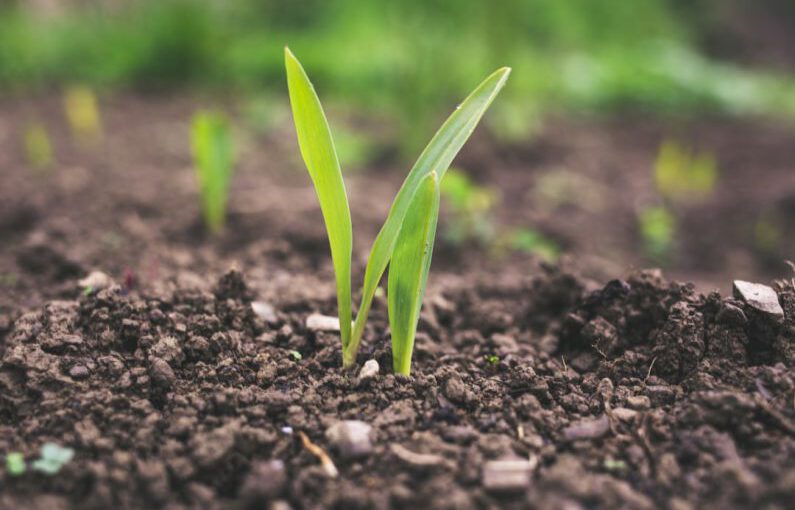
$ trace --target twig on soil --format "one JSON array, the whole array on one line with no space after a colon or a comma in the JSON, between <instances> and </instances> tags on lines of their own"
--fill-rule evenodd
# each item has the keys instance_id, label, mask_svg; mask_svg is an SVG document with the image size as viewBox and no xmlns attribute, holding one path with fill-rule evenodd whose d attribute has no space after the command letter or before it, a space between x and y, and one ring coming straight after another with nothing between
<instances>
[{"instance_id":1,"label":"twig on soil","mask_svg":"<svg viewBox=\"0 0 795 510\"><path fill-rule=\"evenodd\" d=\"M564 372L567 372L568 370L567 363L566 365L565 357L563 356L561 356L562 365L563 365Z\"/></svg>"},{"instance_id":2,"label":"twig on soil","mask_svg":"<svg viewBox=\"0 0 795 510\"><path fill-rule=\"evenodd\" d=\"M647 375L644 380L644 385L646 382L646 381L650 378L654 364L655 364L657 357L654 357L651 362L649 368L647 372Z\"/></svg>"},{"instance_id":3,"label":"twig on soil","mask_svg":"<svg viewBox=\"0 0 795 510\"><path fill-rule=\"evenodd\" d=\"M298 434L302 442L303 446L319 459L328 476L331 478L336 478L339 474L338 470L328 454L327 454L323 448L313 443L303 431L299 431Z\"/></svg>"},{"instance_id":4,"label":"twig on soil","mask_svg":"<svg viewBox=\"0 0 795 510\"><path fill-rule=\"evenodd\" d=\"M654 453L650 444L646 428L649 415L647 413L643 413L640 418L639 428L633 430L633 434L639 442L649 463L652 475L656 477L657 468Z\"/></svg>"}]
</instances>

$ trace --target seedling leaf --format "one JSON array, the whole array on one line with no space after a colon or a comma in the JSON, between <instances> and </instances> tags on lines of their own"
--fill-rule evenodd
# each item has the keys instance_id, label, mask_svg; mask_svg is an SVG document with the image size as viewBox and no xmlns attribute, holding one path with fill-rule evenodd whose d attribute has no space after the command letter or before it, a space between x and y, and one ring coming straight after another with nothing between
<instances>
[{"instance_id":1,"label":"seedling leaf","mask_svg":"<svg viewBox=\"0 0 795 510\"><path fill-rule=\"evenodd\" d=\"M225 219L229 187L234 163L234 151L231 132L228 121L223 115L210 112L202 111L193 116L191 135L191 145L200 189L202 209L206 225L211 232L216 233L222 229Z\"/></svg>"},{"instance_id":2,"label":"seedling leaf","mask_svg":"<svg viewBox=\"0 0 795 510\"><path fill-rule=\"evenodd\" d=\"M64 465L71 461L74 456L74 451L72 448L64 447L54 443L45 443L41 449L40 458L35 460L32 464L32 469L48 475L53 475L58 473Z\"/></svg>"},{"instance_id":3,"label":"seedling leaf","mask_svg":"<svg viewBox=\"0 0 795 510\"><path fill-rule=\"evenodd\" d=\"M388 311L390 327L392 335L393 367L396 373L410 375L410 368L416 330L425 290L431 259L437 224L440 198L437 174L434 172L424 178L411 203L398 236L389 267L388 288Z\"/></svg>"},{"instance_id":4,"label":"seedling leaf","mask_svg":"<svg viewBox=\"0 0 795 510\"><path fill-rule=\"evenodd\" d=\"M351 359L349 350L351 338L351 281L352 227L347 196L336 151L326 117L314 88L300 63L285 46L285 61L289 93L300 150L316 191L327 230L336 278L341 337L343 346L343 358L346 365L352 364L355 358L355 350Z\"/></svg>"},{"instance_id":5,"label":"seedling leaf","mask_svg":"<svg viewBox=\"0 0 795 510\"><path fill-rule=\"evenodd\" d=\"M9 452L6 456L6 469L7 473L11 476L19 476L25 473L26 469L26 465L23 454L20 452Z\"/></svg>"},{"instance_id":6,"label":"seedling leaf","mask_svg":"<svg viewBox=\"0 0 795 510\"><path fill-rule=\"evenodd\" d=\"M446 171L461 148L472 133L485 112L504 85L510 73L510 68L501 68L485 79L456 109L445 122L426 147L409 173L393 202L388 216L373 245L366 269L362 297L355 322L349 350L355 354L362 336L375 291L390 260L407 212L417 190L428 175L435 172L438 180L442 179Z\"/></svg>"}]
</instances>

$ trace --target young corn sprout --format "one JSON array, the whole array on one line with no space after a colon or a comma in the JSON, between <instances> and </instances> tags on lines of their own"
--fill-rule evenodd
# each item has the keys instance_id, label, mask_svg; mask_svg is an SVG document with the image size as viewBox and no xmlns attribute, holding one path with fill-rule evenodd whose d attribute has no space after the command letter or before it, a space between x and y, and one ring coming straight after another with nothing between
<instances>
[{"instance_id":1,"label":"young corn sprout","mask_svg":"<svg viewBox=\"0 0 795 510\"><path fill-rule=\"evenodd\" d=\"M392 335L393 367L396 373L409 375L415 335L430 265L439 209L439 184L454 158L474 130L479 121L507 80L510 68L501 68L490 75L460 104L435 135L421 154L395 197L387 218L373 244L365 271L361 300L356 318L352 323L351 280L352 228L349 205L337 155L327 121L316 92L302 66L289 49L285 47L285 61L289 93L301 153L315 188L328 234L337 287L337 294L344 367L354 364L374 295L386 268L390 266L387 291L389 322Z\"/></svg>"},{"instance_id":2,"label":"young corn sprout","mask_svg":"<svg viewBox=\"0 0 795 510\"><path fill-rule=\"evenodd\" d=\"M231 131L226 117L218 113L201 111L193 116L191 128L191 147L200 190L202 212L206 226L211 233L219 233L224 226L229 187L234 165L234 150Z\"/></svg>"}]
</instances>

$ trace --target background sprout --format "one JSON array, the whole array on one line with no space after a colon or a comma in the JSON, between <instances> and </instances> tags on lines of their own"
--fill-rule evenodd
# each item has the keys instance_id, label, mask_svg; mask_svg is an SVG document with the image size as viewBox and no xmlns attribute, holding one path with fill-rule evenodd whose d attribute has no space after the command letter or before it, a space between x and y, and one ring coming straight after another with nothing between
<instances>
[{"instance_id":1,"label":"background sprout","mask_svg":"<svg viewBox=\"0 0 795 510\"><path fill-rule=\"evenodd\" d=\"M26 469L26 465L23 454L20 452L9 452L6 456L6 469L7 473L11 476L20 476L25 473Z\"/></svg>"},{"instance_id":2,"label":"background sprout","mask_svg":"<svg viewBox=\"0 0 795 510\"><path fill-rule=\"evenodd\" d=\"M664 141L660 147L655 164L655 181L657 189L665 198L673 200L698 200L708 197L713 191L718 177L717 164L714 156L706 152L696 153L685 148L673 141Z\"/></svg>"},{"instance_id":3,"label":"background sprout","mask_svg":"<svg viewBox=\"0 0 795 510\"><path fill-rule=\"evenodd\" d=\"M67 120L74 136L81 142L94 142L98 140L102 137L102 126L97 99L92 89L85 86L74 86L67 89L64 95L64 108Z\"/></svg>"},{"instance_id":4,"label":"background sprout","mask_svg":"<svg viewBox=\"0 0 795 510\"><path fill-rule=\"evenodd\" d=\"M638 218L640 231L644 242L644 246L647 253L652 259L659 261L664 261L669 257L673 248L673 244L676 227L676 218L663 206L656 206L643 209L640 213Z\"/></svg>"},{"instance_id":5,"label":"background sprout","mask_svg":"<svg viewBox=\"0 0 795 510\"><path fill-rule=\"evenodd\" d=\"M228 121L225 116L219 113L201 111L193 116L191 128L191 147L200 190L202 212L206 226L211 233L217 233L222 230L225 220L229 189L234 163L234 150L231 131Z\"/></svg>"},{"instance_id":6,"label":"background sprout","mask_svg":"<svg viewBox=\"0 0 795 510\"><path fill-rule=\"evenodd\" d=\"M474 130L483 115L504 85L510 72L509 68L499 69L483 81L455 110L434 136L420 156L395 197L386 220L374 242L366 268L361 303L351 332L351 276L352 229L347 197L337 155L325 115L316 93L303 68L289 49L285 47L285 61L290 99L301 153L317 193L328 234L337 283L337 294L343 349L343 364L346 368L354 363L375 292L402 235L411 247L420 242L407 232L401 234L405 223L431 225L434 234L438 208L427 207L427 199L417 198L417 194L431 186L428 179L432 177L433 187L438 195L438 183L463 145ZM419 267L416 261L417 254L402 253L395 277L395 287L401 287L410 274L415 280L400 299L421 306L426 277L416 280L417 275L427 274L430 258L430 248L426 241L427 257ZM416 322L411 326L413 318L411 305L396 306L396 301L392 308L398 311L398 317L390 316L390 323L399 324L401 329L398 335L401 349L412 346ZM401 372L409 373L400 361ZM401 361L407 354L401 351Z\"/></svg>"},{"instance_id":7,"label":"background sprout","mask_svg":"<svg viewBox=\"0 0 795 510\"><path fill-rule=\"evenodd\" d=\"M37 123L32 123L25 129L24 138L24 146L26 158L28 163L32 168L43 169L50 167L53 162L53 152L50 138L44 125Z\"/></svg>"}]
</instances>

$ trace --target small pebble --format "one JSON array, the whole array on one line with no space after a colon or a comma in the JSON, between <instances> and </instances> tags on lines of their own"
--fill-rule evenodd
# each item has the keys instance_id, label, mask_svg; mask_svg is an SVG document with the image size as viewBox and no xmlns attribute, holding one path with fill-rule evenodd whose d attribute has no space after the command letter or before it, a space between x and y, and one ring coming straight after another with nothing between
<instances>
[{"instance_id":1,"label":"small pebble","mask_svg":"<svg viewBox=\"0 0 795 510\"><path fill-rule=\"evenodd\" d=\"M315 313L308 316L306 320L306 328L313 331L340 331L340 324L338 318Z\"/></svg>"},{"instance_id":2,"label":"small pebble","mask_svg":"<svg viewBox=\"0 0 795 510\"><path fill-rule=\"evenodd\" d=\"M775 317L779 317L783 318L784 313L775 290L768 286L739 280L733 281L733 293L737 298L742 300L755 309L761 312Z\"/></svg>"},{"instance_id":3,"label":"small pebble","mask_svg":"<svg viewBox=\"0 0 795 510\"><path fill-rule=\"evenodd\" d=\"M485 462L482 472L482 482L485 489L489 491L498 492L511 492L525 490L530 484L533 467L531 463L527 460L519 459L511 460L498 460Z\"/></svg>"},{"instance_id":4,"label":"small pebble","mask_svg":"<svg viewBox=\"0 0 795 510\"><path fill-rule=\"evenodd\" d=\"M77 282L80 288L94 292L108 288L115 282L106 274L100 271L93 271L87 276Z\"/></svg>"},{"instance_id":5,"label":"small pebble","mask_svg":"<svg viewBox=\"0 0 795 510\"><path fill-rule=\"evenodd\" d=\"M326 436L329 441L339 452L342 457L349 459L363 457L371 453L373 448L370 436L372 428L369 424L356 420L345 420L334 424L326 430Z\"/></svg>"},{"instance_id":6,"label":"small pebble","mask_svg":"<svg viewBox=\"0 0 795 510\"><path fill-rule=\"evenodd\" d=\"M260 301L255 301L251 303L251 305L253 311L258 317L264 321L269 324L274 324L278 322L278 318L275 311L274 307L270 304L266 302Z\"/></svg>"},{"instance_id":7,"label":"small pebble","mask_svg":"<svg viewBox=\"0 0 795 510\"><path fill-rule=\"evenodd\" d=\"M360 371L357 379L361 382L375 377L377 376L380 370L379 364L374 358L365 362Z\"/></svg>"},{"instance_id":8,"label":"small pebble","mask_svg":"<svg viewBox=\"0 0 795 510\"><path fill-rule=\"evenodd\" d=\"M446 464L444 457L434 454L415 453L411 451L399 444L393 442L390 447L391 452L400 460L411 467L422 469L423 468L430 468L440 466Z\"/></svg>"},{"instance_id":9,"label":"small pebble","mask_svg":"<svg viewBox=\"0 0 795 510\"><path fill-rule=\"evenodd\" d=\"M172 368L167 362L160 358L152 357L149 364L149 375L154 384L165 389L169 389L176 383L176 376Z\"/></svg>"},{"instance_id":10,"label":"small pebble","mask_svg":"<svg viewBox=\"0 0 795 510\"><path fill-rule=\"evenodd\" d=\"M86 366L82 365L74 365L69 371L69 376L76 380L80 380L88 378L90 374L89 370Z\"/></svg>"},{"instance_id":11,"label":"small pebble","mask_svg":"<svg viewBox=\"0 0 795 510\"><path fill-rule=\"evenodd\" d=\"M567 441L574 441L588 439L597 439L606 435L610 430L609 420L605 414L598 418L585 420L580 421L564 429L563 432L564 436Z\"/></svg>"}]
</instances>

